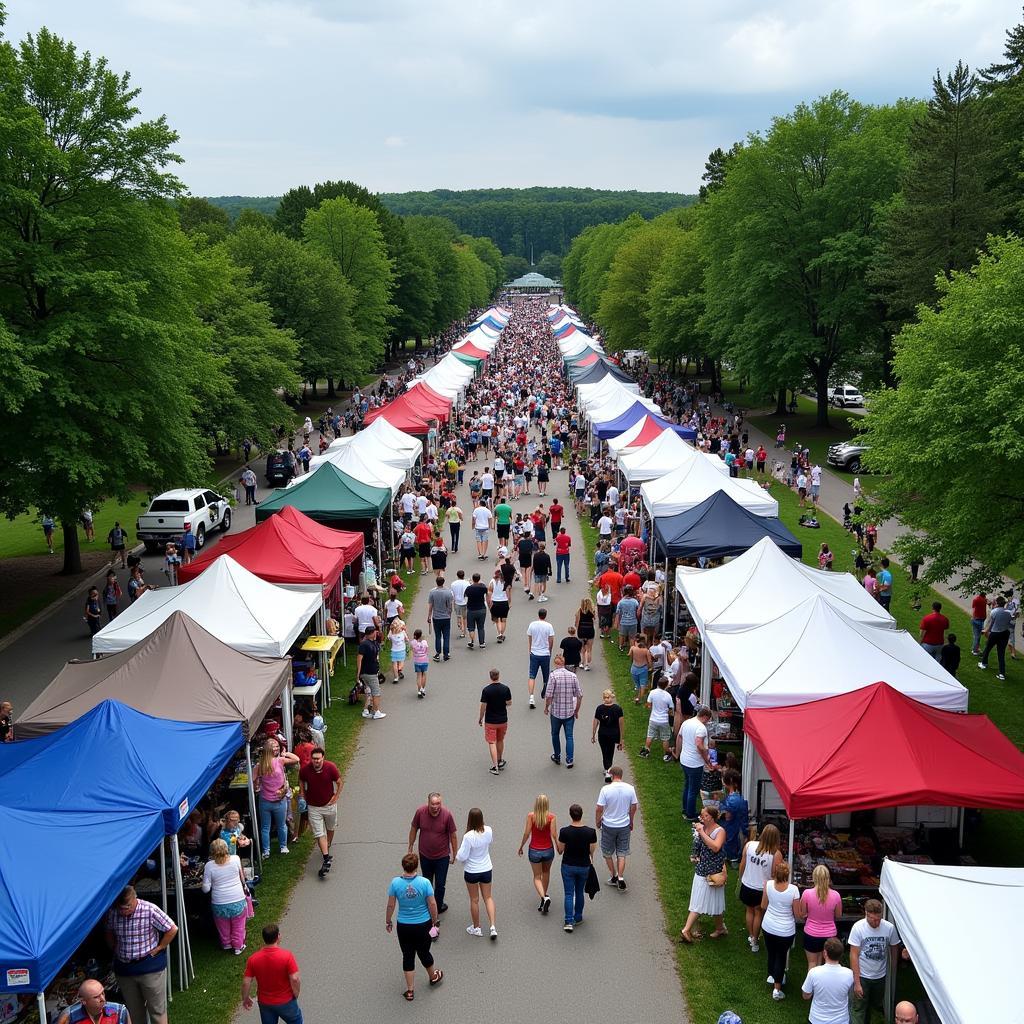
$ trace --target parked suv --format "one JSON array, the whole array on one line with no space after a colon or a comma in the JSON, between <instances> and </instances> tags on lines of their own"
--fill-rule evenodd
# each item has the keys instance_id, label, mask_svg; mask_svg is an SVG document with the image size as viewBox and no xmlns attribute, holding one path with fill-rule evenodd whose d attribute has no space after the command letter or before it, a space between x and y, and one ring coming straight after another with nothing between
<instances>
[{"instance_id":1,"label":"parked suv","mask_svg":"<svg viewBox=\"0 0 1024 1024\"><path fill-rule=\"evenodd\" d=\"M864 399L859 390L851 385L845 384L828 390L827 397L830 404L840 408L864 406Z\"/></svg>"},{"instance_id":2,"label":"parked suv","mask_svg":"<svg viewBox=\"0 0 1024 1024\"><path fill-rule=\"evenodd\" d=\"M288 451L278 450L269 453L266 460L265 477L270 487L286 486L296 474L298 466L294 454Z\"/></svg>"},{"instance_id":3,"label":"parked suv","mask_svg":"<svg viewBox=\"0 0 1024 1024\"><path fill-rule=\"evenodd\" d=\"M205 543L207 534L214 529L228 530L231 524L232 512L228 500L212 491L199 489L175 489L163 493L152 500L146 513L137 518L137 535L139 540L143 541L148 552L155 553L168 541L179 541L188 522L195 537L197 549L201 549Z\"/></svg>"},{"instance_id":4,"label":"parked suv","mask_svg":"<svg viewBox=\"0 0 1024 1024\"><path fill-rule=\"evenodd\" d=\"M867 446L850 441L830 446L827 455L827 463L855 474L860 472L862 467L862 456L868 450Z\"/></svg>"}]
</instances>

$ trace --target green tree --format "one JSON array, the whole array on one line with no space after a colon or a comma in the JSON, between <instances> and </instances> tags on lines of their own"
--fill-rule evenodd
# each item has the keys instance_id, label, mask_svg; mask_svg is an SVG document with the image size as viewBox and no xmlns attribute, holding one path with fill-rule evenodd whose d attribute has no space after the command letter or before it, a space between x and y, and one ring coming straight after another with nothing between
<instances>
[{"instance_id":1,"label":"green tree","mask_svg":"<svg viewBox=\"0 0 1024 1024\"><path fill-rule=\"evenodd\" d=\"M179 223L187 234L204 233L211 242L221 241L226 237L230 224L230 219L224 210L201 198L187 196L181 198L177 204Z\"/></svg>"},{"instance_id":2,"label":"green tree","mask_svg":"<svg viewBox=\"0 0 1024 1024\"><path fill-rule=\"evenodd\" d=\"M905 157L907 133L916 108L911 103L872 109L837 91L774 121L767 135L753 135L729 162L723 186L706 200L707 216L702 219L708 255L706 282L708 328L720 343L728 343L740 372L778 376L799 370L812 378L817 391L817 423L828 426L827 390L831 376L879 345L880 323L865 276L878 244L876 212L896 192Z\"/></svg>"},{"instance_id":3,"label":"green tree","mask_svg":"<svg viewBox=\"0 0 1024 1024\"><path fill-rule=\"evenodd\" d=\"M646 222L638 214L634 214L622 222L595 226L577 240L580 244L578 277L572 276L572 291L569 291L568 276L565 282L567 293L582 317L592 321L596 316L611 266L620 245L632 234L641 228ZM570 262L578 242L574 242L563 268L571 268L572 274L576 276L576 266Z\"/></svg>"},{"instance_id":4,"label":"green tree","mask_svg":"<svg viewBox=\"0 0 1024 1024\"><path fill-rule=\"evenodd\" d=\"M434 277L435 289L425 333L429 336L437 335L453 322L464 316L467 310L466 295L460 276L460 266L454 249L459 235L455 224L443 218L412 216L405 218L405 225L412 241L427 260Z\"/></svg>"},{"instance_id":5,"label":"green tree","mask_svg":"<svg viewBox=\"0 0 1024 1024\"><path fill-rule=\"evenodd\" d=\"M306 242L312 249L332 259L353 289L352 315L355 332L354 371L367 372L379 365L385 350L385 342L389 335L389 323L396 310L390 301L394 286L394 271L376 215L370 210L342 197L327 200L307 213L303 231Z\"/></svg>"},{"instance_id":6,"label":"green tree","mask_svg":"<svg viewBox=\"0 0 1024 1024\"><path fill-rule=\"evenodd\" d=\"M454 248L457 263L460 294L459 307L462 311L459 315L465 315L470 309L486 306L493 292L491 285L492 275L490 268L485 265L467 245L457 244Z\"/></svg>"},{"instance_id":7,"label":"green tree","mask_svg":"<svg viewBox=\"0 0 1024 1024\"><path fill-rule=\"evenodd\" d=\"M512 254L503 256L503 283L516 279L526 274L530 269L530 264L525 258Z\"/></svg>"},{"instance_id":8,"label":"green tree","mask_svg":"<svg viewBox=\"0 0 1024 1024\"><path fill-rule=\"evenodd\" d=\"M499 285L504 283L504 266L501 252L495 244L488 238L463 235L461 241L478 259L484 267L487 277L487 296L479 304L485 304L496 291Z\"/></svg>"},{"instance_id":9,"label":"green tree","mask_svg":"<svg viewBox=\"0 0 1024 1024\"><path fill-rule=\"evenodd\" d=\"M562 271L562 258L558 254L549 251L543 253L537 262L536 268L537 272L553 280L560 280Z\"/></svg>"},{"instance_id":10,"label":"green tree","mask_svg":"<svg viewBox=\"0 0 1024 1024\"><path fill-rule=\"evenodd\" d=\"M81 509L112 495L125 496L134 485L201 482L210 463L195 417L202 388L222 372L203 345L191 293L192 248L179 229L175 212L160 200L176 198L183 188L168 167L178 160L171 149L177 138L163 118L140 122L129 78L43 29L17 46L0 42L0 321L0 347L17 350L11 365L6 363L0 390L5 414L0 423L0 507L11 516L32 507L49 510L63 525L66 573L82 570L76 523ZM59 429L37 431L26 444L25 424L55 424Z\"/></svg>"},{"instance_id":11,"label":"green tree","mask_svg":"<svg viewBox=\"0 0 1024 1024\"><path fill-rule=\"evenodd\" d=\"M918 304L936 300L936 277L972 267L989 230L997 226L1001 217L987 186L992 174L990 118L984 102L977 95L978 80L962 62L944 78L936 72L931 100L911 129L909 158L902 179L902 191L893 201L881 226L881 242L870 276L886 304L890 323L897 329L912 318Z\"/></svg>"},{"instance_id":12,"label":"green tree","mask_svg":"<svg viewBox=\"0 0 1024 1024\"><path fill-rule=\"evenodd\" d=\"M897 550L925 564L926 579L942 581L962 573L964 593L983 585L991 591L1011 565L1019 565L1024 545L1024 407L1020 400L1024 385L1024 240L1012 236L989 241L990 249L971 272L954 272L949 280L940 279L938 308L919 307L919 321L906 326L895 340L894 371L900 387L881 391L874 397L863 429L870 467L887 474L878 481L879 514L896 516L922 536L907 535L896 542Z\"/></svg>"},{"instance_id":13,"label":"green tree","mask_svg":"<svg viewBox=\"0 0 1024 1024\"><path fill-rule=\"evenodd\" d=\"M297 363L301 380L311 382L343 375L350 366L358 362L357 344L353 319L354 291L335 261L305 245L269 228L244 226L237 229L226 242L235 264L248 268L263 297L269 304L275 325L293 333L298 342Z\"/></svg>"},{"instance_id":14,"label":"green tree","mask_svg":"<svg viewBox=\"0 0 1024 1024\"><path fill-rule=\"evenodd\" d=\"M701 177L703 183L699 189L699 200L703 202L712 194L722 188L725 182L726 175L729 164L742 147L742 143L736 142L727 152L719 146L711 152L705 164L705 169Z\"/></svg>"},{"instance_id":15,"label":"green tree","mask_svg":"<svg viewBox=\"0 0 1024 1024\"><path fill-rule=\"evenodd\" d=\"M991 186L996 205L1003 213L1002 228L1020 232L1024 225L1024 148L1021 141L1024 137L1024 23L1007 30L1003 58L981 71L979 92L984 99L991 126L990 143L993 173Z\"/></svg>"}]
</instances>

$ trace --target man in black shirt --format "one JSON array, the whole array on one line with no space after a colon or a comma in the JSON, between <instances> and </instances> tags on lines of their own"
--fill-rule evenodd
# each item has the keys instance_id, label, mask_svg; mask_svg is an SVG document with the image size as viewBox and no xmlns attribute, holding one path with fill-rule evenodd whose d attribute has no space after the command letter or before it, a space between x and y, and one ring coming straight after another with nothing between
<instances>
[{"instance_id":1,"label":"man in black shirt","mask_svg":"<svg viewBox=\"0 0 1024 1024\"><path fill-rule=\"evenodd\" d=\"M367 701L362 716L366 718L382 719L387 716L380 708L381 690L379 676L379 643L374 639L376 628L368 625L364 630L363 637L358 646L356 661L356 676L361 683L367 696Z\"/></svg>"},{"instance_id":2,"label":"man in black shirt","mask_svg":"<svg viewBox=\"0 0 1024 1024\"><path fill-rule=\"evenodd\" d=\"M534 599L530 590L532 571L532 561L536 546L532 535L523 535L517 544L520 573L523 583L524 592L530 595L530 600Z\"/></svg>"},{"instance_id":3,"label":"man in black shirt","mask_svg":"<svg viewBox=\"0 0 1024 1024\"><path fill-rule=\"evenodd\" d=\"M561 640L559 645L565 660L565 668L573 672L577 672L580 666L583 643L576 634L575 626L569 626L567 630L567 636Z\"/></svg>"},{"instance_id":4,"label":"man in black shirt","mask_svg":"<svg viewBox=\"0 0 1024 1024\"><path fill-rule=\"evenodd\" d=\"M491 774L496 776L507 766L503 756L504 740L508 724L508 715L507 708L512 704L512 693L507 686L499 682L500 674L497 669L491 669L489 674L490 682L482 689L479 710L478 724L484 728L484 735L489 747L492 764L489 770Z\"/></svg>"},{"instance_id":5,"label":"man in black shirt","mask_svg":"<svg viewBox=\"0 0 1024 1024\"><path fill-rule=\"evenodd\" d=\"M551 573L552 564L550 555L545 551L545 542L539 542L536 551L533 556L532 564L534 587L539 602L545 602L549 600L546 594L547 583Z\"/></svg>"},{"instance_id":6,"label":"man in black shirt","mask_svg":"<svg viewBox=\"0 0 1024 1024\"><path fill-rule=\"evenodd\" d=\"M486 605L488 594L488 588L481 583L480 573L473 573L472 582L466 589L465 594L467 605L467 631L469 638L467 646L470 650L474 649L474 629L477 633L481 650L486 647L485 639Z\"/></svg>"}]
</instances>

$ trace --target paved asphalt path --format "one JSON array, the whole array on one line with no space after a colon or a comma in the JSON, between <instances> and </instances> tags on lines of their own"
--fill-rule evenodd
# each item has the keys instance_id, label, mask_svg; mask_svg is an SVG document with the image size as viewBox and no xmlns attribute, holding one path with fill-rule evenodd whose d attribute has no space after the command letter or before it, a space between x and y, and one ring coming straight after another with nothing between
<instances>
[{"instance_id":1,"label":"paved asphalt path","mask_svg":"<svg viewBox=\"0 0 1024 1024\"><path fill-rule=\"evenodd\" d=\"M526 1021L571 1009L573 1020L686 1020L686 1014L671 946L664 927L640 812L627 873L628 892L608 889L603 861L599 862L603 889L594 901L587 901L584 924L571 934L562 932L562 889L557 857L551 880L552 909L547 917L539 915L529 863L516 855L525 817L539 792L547 793L560 824L568 822L568 805L579 801L590 824L603 778L599 750L589 742L592 713L608 680L602 653L596 656L593 672L579 674L584 691L574 770L552 764L548 721L541 707L527 708L527 628L538 607L519 590L513 599L505 644L496 645L489 620L487 650L469 651L454 631L451 661L430 664L426 699L417 701L411 665L402 684L383 686L384 720L367 722L342 792L332 872L318 880L319 854L313 855L281 925L283 944L295 951L303 976L302 1006L306 1020L425 1021L478 1024L481 1017ZM433 789L441 791L463 834L468 808L479 805L494 831L493 860L498 939L490 942L482 906L484 938L468 936L469 904L459 864L450 869L441 939L435 946L436 963L446 972L444 984L431 990L418 964L415 1003L405 1004L398 939L383 930L387 884L400 870L413 812ZM506 749L507 767L499 778L489 775L490 759L477 721L480 691L494 666L514 693ZM547 616L556 629L556 647L587 589L587 567L578 522L569 500L564 502L574 547L572 584L552 585ZM488 562L477 561L472 533L465 525L459 553L450 557L447 576L493 568L494 541ZM427 577L406 622L426 630ZM554 472L548 494L565 493L568 473ZM535 508L535 496L513 503L517 511ZM468 509L468 489L463 487L459 502Z\"/></svg>"}]
</instances>

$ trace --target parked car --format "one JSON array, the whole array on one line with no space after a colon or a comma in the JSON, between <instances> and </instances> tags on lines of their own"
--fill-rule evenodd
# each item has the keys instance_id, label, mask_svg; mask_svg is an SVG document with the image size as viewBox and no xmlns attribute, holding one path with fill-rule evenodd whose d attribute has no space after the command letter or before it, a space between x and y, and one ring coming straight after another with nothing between
<instances>
[{"instance_id":1,"label":"parked car","mask_svg":"<svg viewBox=\"0 0 1024 1024\"><path fill-rule=\"evenodd\" d=\"M297 471L297 461L291 452L284 450L277 450L269 453L266 460L265 477L268 484L272 487L286 486Z\"/></svg>"},{"instance_id":2,"label":"parked car","mask_svg":"<svg viewBox=\"0 0 1024 1024\"><path fill-rule=\"evenodd\" d=\"M827 453L827 460L828 464L848 471L855 474L860 472L862 468L862 456L869 449L865 445L850 441L830 446Z\"/></svg>"},{"instance_id":3,"label":"parked car","mask_svg":"<svg viewBox=\"0 0 1024 1024\"><path fill-rule=\"evenodd\" d=\"M214 529L227 531L231 526L232 511L228 500L212 491L200 489L173 489L153 498L147 512L137 518L137 535L139 540L143 541L148 552L155 553L168 541L178 541L184 532L186 523L190 524L191 530L195 537L197 550L203 548L208 533Z\"/></svg>"},{"instance_id":4,"label":"parked car","mask_svg":"<svg viewBox=\"0 0 1024 1024\"><path fill-rule=\"evenodd\" d=\"M856 387L847 384L828 389L827 396L829 404L842 408L851 407L864 407L864 397Z\"/></svg>"}]
</instances>

